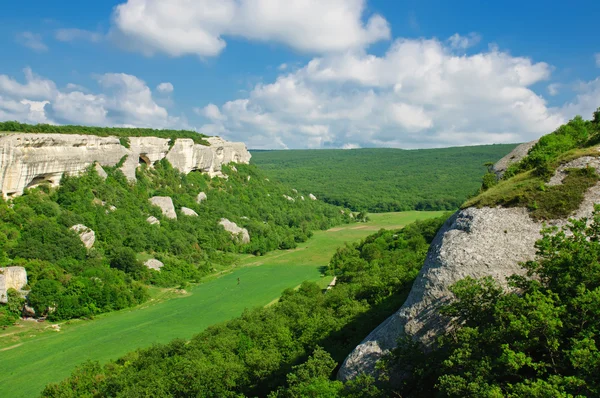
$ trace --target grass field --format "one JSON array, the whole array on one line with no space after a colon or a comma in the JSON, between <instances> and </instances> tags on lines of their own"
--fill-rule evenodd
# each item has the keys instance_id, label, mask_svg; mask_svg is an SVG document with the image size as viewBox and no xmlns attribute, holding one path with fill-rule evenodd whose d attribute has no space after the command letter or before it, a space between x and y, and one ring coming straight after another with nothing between
<instances>
[{"instance_id":1,"label":"grass field","mask_svg":"<svg viewBox=\"0 0 600 398\"><path fill-rule=\"evenodd\" d=\"M369 223L348 225L314 233L314 237L294 250L273 252L261 257L241 256L236 269L191 288L187 294L155 289L152 300L136 308L100 316L92 321L73 321L61 324L59 333L47 323L27 322L0 332L0 397L36 397L47 383L60 380L68 376L75 366L89 359L103 361L117 358L127 352L156 343L164 343L176 338L188 338L209 326L239 316L245 308L267 305L277 299L285 288L298 286L304 280L317 281L323 288L331 280L321 276L321 267L325 266L337 248L345 243L361 239L382 228L397 228L415 220L438 216L443 212L411 212L373 214Z\"/></svg>"}]
</instances>

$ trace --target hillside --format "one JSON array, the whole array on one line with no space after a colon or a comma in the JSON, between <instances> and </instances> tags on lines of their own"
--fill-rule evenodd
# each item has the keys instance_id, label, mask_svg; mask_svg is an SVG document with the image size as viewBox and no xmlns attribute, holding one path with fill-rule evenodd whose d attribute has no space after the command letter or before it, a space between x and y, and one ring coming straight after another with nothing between
<instances>
[{"instance_id":1,"label":"hillside","mask_svg":"<svg viewBox=\"0 0 600 398\"><path fill-rule=\"evenodd\" d=\"M446 210L458 208L467 197L475 193L480 185L481 177L485 172L484 163L497 161L512 150L515 144L412 150L388 149L316 150L252 151L252 163L257 165L271 178L301 190L311 192L326 202L359 211L381 212L415 210Z\"/></svg>"}]
</instances>

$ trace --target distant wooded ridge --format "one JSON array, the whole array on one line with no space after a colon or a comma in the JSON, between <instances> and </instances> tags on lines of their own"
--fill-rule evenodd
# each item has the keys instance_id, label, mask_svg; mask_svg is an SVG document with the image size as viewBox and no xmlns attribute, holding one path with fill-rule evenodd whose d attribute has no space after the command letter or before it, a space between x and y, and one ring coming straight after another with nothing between
<instances>
[{"instance_id":1,"label":"distant wooded ridge","mask_svg":"<svg viewBox=\"0 0 600 398\"><path fill-rule=\"evenodd\" d=\"M297 189L311 192L326 202L359 211L381 212L415 210L450 210L458 207L471 195L476 194L481 185L481 177L486 171L485 162L495 162L510 152L518 144L497 144L493 145L410 150L383 148L372 148L345 150L335 149L303 150L250 150L253 155L251 162L260 167L268 176Z\"/></svg>"}]
</instances>

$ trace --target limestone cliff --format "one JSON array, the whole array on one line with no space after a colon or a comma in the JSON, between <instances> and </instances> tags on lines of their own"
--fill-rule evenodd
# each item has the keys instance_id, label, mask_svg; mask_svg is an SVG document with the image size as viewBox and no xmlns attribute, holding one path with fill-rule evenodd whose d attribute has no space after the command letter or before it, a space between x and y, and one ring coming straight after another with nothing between
<instances>
[{"instance_id":1,"label":"limestone cliff","mask_svg":"<svg viewBox=\"0 0 600 398\"><path fill-rule=\"evenodd\" d=\"M223 164L233 163L248 163L251 156L244 144L225 141L218 137L208 138L209 146L196 144L190 139L176 139L171 147L168 139L153 137L129 137L129 149L122 145L117 137L102 137L89 135L8 133L0 133L0 189L5 197L20 195L24 189L47 182L54 186L58 185L63 174L76 175L82 172L95 163L100 166L115 166L124 156L128 156L121 169L129 180L135 181L135 170L142 163L152 166L156 162L165 158L176 168L185 174L195 170L208 173L212 176L222 176L221 169Z\"/></svg>"},{"instance_id":2,"label":"limestone cliff","mask_svg":"<svg viewBox=\"0 0 600 398\"><path fill-rule=\"evenodd\" d=\"M12 267L0 268L0 303L6 303L8 298L7 293L9 289L22 290L27 284L27 274L25 268L21 267L14 266Z\"/></svg>"},{"instance_id":3,"label":"limestone cliff","mask_svg":"<svg viewBox=\"0 0 600 398\"><path fill-rule=\"evenodd\" d=\"M442 227L431 244L425 263L414 283L407 299L400 309L369 334L345 360L337 376L343 380L351 379L360 373L373 373L377 361L394 347L399 337L408 336L429 346L434 342L434 338L448 326L447 321L438 315L438 310L453 297L448 289L451 285L467 276L478 278L490 276L504 285L508 276L525 272L518 263L533 259L536 253L534 245L539 238L543 223L531 219L526 208L476 208L472 207L456 212ZM571 216L577 218L591 216L594 204L600 202L600 183L588 190L580 207ZM600 160L595 157L583 157L559 167L551 181L554 185L562 183L564 169L590 166L600 170ZM566 219L549 220L548 225L562 226L568 223ZM526 151L520 156L526 156Z\"/></svg>"}]
</instances>

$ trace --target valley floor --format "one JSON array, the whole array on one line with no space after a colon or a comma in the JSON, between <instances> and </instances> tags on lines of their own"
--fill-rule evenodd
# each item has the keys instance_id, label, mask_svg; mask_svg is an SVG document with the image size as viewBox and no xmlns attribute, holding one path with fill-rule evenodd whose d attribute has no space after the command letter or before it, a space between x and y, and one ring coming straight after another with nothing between
<instances>
[{"instance_id":1,"label":"valley floor","mask_svg":"<svg viewBox=\"0 0 600 398\"><path fill-rule=\"evenodd\" d=\"M103 362L116 358L130 351L156 343L165 343L175 338L188 338L209 326L239 316L244 309L274 303L284 289L297 286L304 281L316 281L324 288L331 282L331 277L322 277L321 272L337 249L345 243L359 240L383 228L389 229L398 228L416 220L439 216L444 212L411 212L370 214L371 222L346 225L325 231L317 231L311 239L293 250L272 252L262 257L241 256L236 268L217 277L213 277L185 292L176 292L172 290L153 290L153 299L138 307L100 316L91 321L72 321L59 324L60 332L49 323L42 323L21 321L19 325L0 332L0 360L3 369L0 373L0 397L35 397L47 383L59 381L69 375L75 366L87 360L97 360Z\"/></svg>"}]
</instances>

